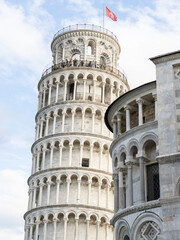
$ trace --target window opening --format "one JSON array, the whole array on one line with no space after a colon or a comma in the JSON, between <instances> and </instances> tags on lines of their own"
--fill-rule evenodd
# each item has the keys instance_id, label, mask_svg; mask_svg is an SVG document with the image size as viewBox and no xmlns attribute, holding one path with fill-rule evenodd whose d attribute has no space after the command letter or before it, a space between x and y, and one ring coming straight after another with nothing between
<instances>
[{"instance_id":1,"label":"window opening","mask_svg":"<svg viewBox=\"0 0 180 240\"><path fill-rule=\"evenodd\" d=\"M159 199L160 195L159 177L159 166L157 162L156 164L154 164L147 166L147 201L151 201L154 200Z\"/></svg>"},{"instance_id":2,"label":"window opening","mask_svg":"<svg viewBox=\"0 0 180 240\"><path fill-rule=\"evenodd\" d=\"M69 99L73 99L74 87L74 83L72 83L71 85L70 83L69 90Z\"/></svg>"},{"instance_id":3,"label":"window opening","mask_svg":"<svg viewBox=\"0 0 180 240\"><path fill-rule=\"evenodd\" d=\"M82 161L82 167L89 167L89 159L87 158L83 158Z\"/></svg>"},{"instance_id":4,"label":"window opening","mask_svg":"<svg viewBox=\"0 0 180 240\"><path fill-rule=\"evenodd\" d=\"M88 46L88 55L92 55L92 46Z\"/></svg>"}]
</instances>

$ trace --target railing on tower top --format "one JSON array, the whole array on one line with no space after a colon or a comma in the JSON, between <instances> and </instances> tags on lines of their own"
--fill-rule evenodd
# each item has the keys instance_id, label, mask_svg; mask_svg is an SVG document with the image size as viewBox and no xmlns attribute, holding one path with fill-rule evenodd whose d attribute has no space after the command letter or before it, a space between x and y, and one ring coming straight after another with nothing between
<instances>
[{"instance_id":1,"label":"railing on tower top","mask_svg":"<svg viewBox=\"0 0 180 240\"><path fill-rule=\"evenodd\" d=\"M113 73L119 76L124 80L127 82L127 78L124 73L123 73L119 70L111 66L98 62L94 61L80 60L73 59L75 60L65 61L64 61L58 64L55 64L47 69L42 73L42 77L43 77L52 72L63 69L68 68L92 68L105 70L111 73Z\"/></svg>"},{"instance_id":2,"label":"railing on tower top","mask_svg":"<svg viewBox=\"0 0 180 240\"><path fill-rule=\"evenodd\" d=\"M85 30L83 29L98 31L109 35L115 39L117 41L118 41L117 37L112 33L114 32L108 31L110 30L104 28L100 26L98 26L91 24L78 24L74 25L71 25L60 30L55 34L53 39L55 39L57 36L62 34L66 32L78 30Z\"/></svg>"}]
</instances>

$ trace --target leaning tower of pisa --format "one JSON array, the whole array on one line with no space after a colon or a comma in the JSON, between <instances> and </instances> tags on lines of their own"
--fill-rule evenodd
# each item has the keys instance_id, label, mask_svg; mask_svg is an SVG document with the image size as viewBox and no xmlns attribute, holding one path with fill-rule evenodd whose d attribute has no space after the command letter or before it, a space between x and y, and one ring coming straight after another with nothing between
<instances>
[{"instance_id":1,"label":"leaning tower of pisa","mask_svg":"<svg viewBox=\"0 0 180 240\"><path fill-rule=\"evenodd\" d=\"M108 240L113 239L113 230L109 220L113 217L114 200L112 174L112 164L108 153L112 137L105 126L104 121L104 114L107 107L111 102L129 89L128 83L124 74L118 70L118 60L120 52L120 46L117 39L113 33L103 28L92 25L75 25L63 29L55 35L51 44L51 48L53 57L53 65L43 73L38 85L39 97L38 111L35 118L36 122L36 128L35 141L32 146L32 173L28 180L29 190L29 198L28 209L24 216L25 220L25 240Z\"/></svg>"}]
</instances>

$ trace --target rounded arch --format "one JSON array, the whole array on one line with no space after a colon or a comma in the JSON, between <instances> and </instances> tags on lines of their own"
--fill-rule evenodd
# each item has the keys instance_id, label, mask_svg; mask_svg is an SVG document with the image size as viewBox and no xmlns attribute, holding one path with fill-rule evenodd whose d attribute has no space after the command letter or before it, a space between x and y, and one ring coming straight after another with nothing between
<instances>
[{"instance_id":1,"label":"rounded arch","mask_svg":"<svg viewBox=\"0 0 180 240\"><path fill-rule=\"evenodd\" d=\"M143 148L146 142L150 140L154 141L157 147L158 145L158 138L156 134L152 132L147 132L149 133L146 133L140 138L139 143L140 149L139 150L143 152Z\"/></svg>"},{"instance_id":2,"label":"rounded arch","mask_svg":"<svg viewBox=\"0 0 180 240\"><path fill-rule=\"evenodd\" d=\"M121 239L123 240L129 239L127 238L124 237L128 236L130 240L130 232L130 227L127 221L123 219L119 221L118 222L116 227L116 231L115 233L116 239Z\"/></svg>"},{"instance_id":3,"label":"rounded arch","mask_svg":"<svg viewBox=\"0 0 180 240\"><path fill-rule=\"evenodd\" d=\"M162 219L156 214L152 212L148 211L145 213L141 213L135 220L131 228L131 237L130 239L134 240L139 239L142 234L145 236L147 235L147 231L149 232L151 229L152 228L153 233L157 236L158 236L162 229Z\"/></svg>"}]
</instances>

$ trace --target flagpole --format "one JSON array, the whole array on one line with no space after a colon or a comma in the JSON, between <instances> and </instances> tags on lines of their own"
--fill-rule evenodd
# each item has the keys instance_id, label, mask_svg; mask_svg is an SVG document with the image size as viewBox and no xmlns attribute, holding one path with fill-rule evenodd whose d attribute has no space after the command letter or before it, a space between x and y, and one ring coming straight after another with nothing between
<instances>
[{"instance_id":1,"label":"flagpole","mask_svg":"<svg viewBox=\"0 0 180 240\"><path fill-rule=\"evenodd\" d=\"M104 19L105 21L104 16L104 10L105 4L103 2L103 29L104 27Z\"/></svg>"}]
</instances>

